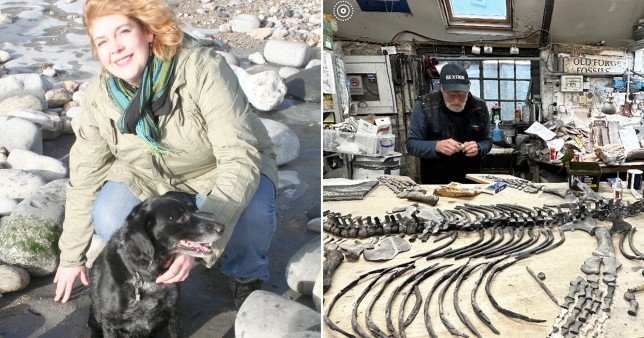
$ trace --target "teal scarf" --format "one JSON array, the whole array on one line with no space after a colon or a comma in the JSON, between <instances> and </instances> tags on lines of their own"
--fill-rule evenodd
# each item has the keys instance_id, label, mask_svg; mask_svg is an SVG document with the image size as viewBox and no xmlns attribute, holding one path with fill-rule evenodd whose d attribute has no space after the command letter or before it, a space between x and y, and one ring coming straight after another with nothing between
<instances>
[{"instance_id":1,"label":"teal scarf","mask_svg":"<svg viewBox=\"0 0 644 338\"><path fill-rule=\"evenodd\" d=\"M117 127L121 133L136 133L152 154L156 156L173 152L169 149L166 149L157 142L161 132L155 121L155 117L168 114L171 108L171 103L168 97L168 90L171 84L175 66L174 57L165 63L153 55L151 55L143 72L140 88L135 88L108 72L107 83L108 93L113 103L117 106L121 113L117 123Z\"/></svg>"}]
</instances>

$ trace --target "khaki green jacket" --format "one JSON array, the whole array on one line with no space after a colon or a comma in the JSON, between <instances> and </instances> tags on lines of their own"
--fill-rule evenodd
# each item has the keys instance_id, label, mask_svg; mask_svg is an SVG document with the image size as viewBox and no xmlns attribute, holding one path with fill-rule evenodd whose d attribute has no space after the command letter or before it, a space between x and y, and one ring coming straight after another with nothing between
<instances>
[{"instance_id":1,"label":"khaki green jacket","mask_svg":"<svg viewBox=\"0 0 644 338\"><path fill-rule=\"evenodd\" d=\"M258 186L260 173L267 176L277 188L277 167L272 143L263 124L249 109L249 105L234 73L223 58L210 49L197 47L193 40L184 39L184 45L176 57L175 77L170 92L172 112L159 118L161 134L160 145L175 150L173 154L153 157L139 138L132 134L121 134L116 127L119 112L108 96L102 76L95 77L87 88L74 144L70 153L70 178L67 190L66 212L62 235L59 241L61 266L69 267L82 265L92 236L91 211L96 195L106 180L122 182L141 200L173 190L200 194L207 197L201 210L213 213L218 221L226 226L225 234L213 246L215 253L206 263L212 264L222 252L243 209L248 205Z\"/></svg>"}]
</instances>

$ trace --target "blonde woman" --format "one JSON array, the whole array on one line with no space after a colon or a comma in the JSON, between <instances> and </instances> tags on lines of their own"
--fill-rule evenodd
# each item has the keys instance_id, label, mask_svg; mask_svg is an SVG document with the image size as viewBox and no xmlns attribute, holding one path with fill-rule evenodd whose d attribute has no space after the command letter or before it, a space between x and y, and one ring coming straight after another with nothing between
<instances>
[{"instance_id":1,"label":"blonde woman","mask_svg":"<svg viewBox=\"0 0 644 338\"><path fill-rule=\"evenodd\" d=\"M259 288L268 275L266 254L275 228L275 190L277 179L275 155L268 133L259 119L253 114L233 72L223 58L210 49L202 47L183 33L179 24L160 0L87 0L82 17L94 51L103 69L88 85L75 141L70 153L70 178L67 190L66 217L59 245L61 251L60 262L54 281L57 285L54 300L65 303L69 298L76 278L88 285L85 254L94 232L105 241L119 228L132 208L146 198L170 191L194 193L199 209L215 214L218 221L226 226L224 236L212 245L216 253L205 263L210 266L219 258L221 271L229 277L235 303L239 307L247 295ZM176 283L188 277L195 258L176 253L166 269L156 279L156 283Z\"/></svg>"}]
</instances>

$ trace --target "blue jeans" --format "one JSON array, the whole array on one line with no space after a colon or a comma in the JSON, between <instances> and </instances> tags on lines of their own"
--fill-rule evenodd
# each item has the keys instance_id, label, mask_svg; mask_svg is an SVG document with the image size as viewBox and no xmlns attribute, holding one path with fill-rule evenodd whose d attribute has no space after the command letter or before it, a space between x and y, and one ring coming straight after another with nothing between
<instances>
[{"instance_id":1,"label":"blue jeans","mask_svg":"<svg viewBox=\"0 0 644 338\"><path fill-rule=\"evenodd\" d=\"M243 282L258 279L265 281L269 278L267 253L276 226L274 185L266 176L260 175L261 179L257 190L250 203L242 213L220 260L222 273ZM92 209L92 220L96 233L102 240L107 241L121 227L132 208L142 202L123 183L107 181L99 192ZM204 196L196 194L197 207L202 207L204 200Z\"/></svg>"}]
</instances>

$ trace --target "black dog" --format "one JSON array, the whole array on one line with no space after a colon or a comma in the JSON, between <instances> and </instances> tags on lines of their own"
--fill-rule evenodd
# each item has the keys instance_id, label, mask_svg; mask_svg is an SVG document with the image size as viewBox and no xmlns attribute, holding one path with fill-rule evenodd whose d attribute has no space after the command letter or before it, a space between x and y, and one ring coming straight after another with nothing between
<instances>
[{"instance_id":1,"label":"black dog","mask_svg":"<svg viewBox=\"0 0 644 338\"><path fill-rule=\"evenodd\" d=\"M182 253L197 257L204 257L212 252L210 244L221 236L225 226L214 221L211 214L197 211L194 197L186 193L170 192L162 196L150 198L135 207L128 216L124 224L111 238L90 269L91 295L91 306L89 323L93 336L118 337L145 337L152 336L167 326L170 337L182 337L182 327L179 308L179 284L158 284L154 281L164 270L164 264L173 253Z\"/></svg>"}]
</instances>

